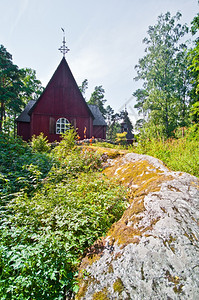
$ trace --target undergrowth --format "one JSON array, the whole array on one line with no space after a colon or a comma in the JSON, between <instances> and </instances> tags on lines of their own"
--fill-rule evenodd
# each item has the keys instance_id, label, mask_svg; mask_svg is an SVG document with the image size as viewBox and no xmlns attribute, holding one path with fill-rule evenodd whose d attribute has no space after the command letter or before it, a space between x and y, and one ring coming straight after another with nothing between
<instances>
[{"instance_id":1,"label":"undergrowth","mask_svg":"<svg viewBox=\"0 0 199 300\"><path fill-rule=\"evenodd\" d=\"M137 146L130 147L129 150L140 154L145 154L150 155L157 158L161 160L170 168L175 171L181 171L186 172L195 176L199 177L199 130L187 132L186 136L182 138L174 138L166 140L156 139L148 140L143 139L139 141Z\"/></svg>"},{"instance_id":2,"label":"undergrowth","mask_svg":"<svg viewBox=\"0 0 199 300\"><path fill-rule=\"evenodd\" d=\"M97 239L105 234L112 224L120 218L126 206L126 193L122 187L115 182L107 179L101 172L101 158L95 151L75 146L74 140L75 135L70 132L64 136L62 142L49 153L39 153L34 151L25 143L20 140L14 140L5 136L1 138L0 143L4 149L1 153L1 172L2 176L1 187L0 230L0 299L65 299L66 295L77 292L78 286L76 281L77 269L82 257L86 251ZM13 151L10 157L5 156L9 151ZM22 177L23 181L18 180Z\"/></svg>"},{"instance_id":3,"label":"undergrowth","mask_svg":"<svg viewBox=\"0 0 199 300\"><path fill-rule=\"evenodd\" d=\"M23 141L19 138L15 139L5 134L1 133L0 136L0 195L6 198L11 198L16 193L23 189L28 193L32 192L36 188L38 184L46 175L49 171L52 165L53 158L47 153L34 153L27 143Z\"/></svg>"}]
</instances>

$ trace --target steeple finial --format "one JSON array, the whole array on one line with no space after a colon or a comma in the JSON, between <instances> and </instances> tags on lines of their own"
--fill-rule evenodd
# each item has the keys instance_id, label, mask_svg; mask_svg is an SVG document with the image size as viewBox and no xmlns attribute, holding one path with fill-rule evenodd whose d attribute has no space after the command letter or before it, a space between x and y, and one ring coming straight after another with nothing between
<instances>
[{"instance_id":1,"label":"steeple finial","mask_svg":"<svg viewBox=\"0 0 199 300\"><path fill-rule=\"evenodd\" d=\"M63 39L62 46L57 50L61 50L60 51L63 55L64 58L65 56L65 55L70 49L66 46L65 37L65 31L62 27L61 29L63 32Z\"/></svg>"}]
</instances>

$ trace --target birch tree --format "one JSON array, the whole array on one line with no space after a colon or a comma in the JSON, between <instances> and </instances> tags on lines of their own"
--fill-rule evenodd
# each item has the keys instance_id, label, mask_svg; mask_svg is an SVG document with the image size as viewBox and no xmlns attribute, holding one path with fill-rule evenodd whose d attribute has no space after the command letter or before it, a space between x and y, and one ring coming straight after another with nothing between
<instances>
[{"instance_id":1,"label":"birch tree","mask_svg":"<svg viewBox=\"0 0 199 300\"><path fill-rule=\"evenodd\" d=\"M187 70L186 55L186 45L179 42L188 31L188 26L179 24L181 14L178 12L173 18L168 11L165 15L161 14L158 18L156 25L150 26L147 32L148 36L142 41L146 46L145 50L146 54L143 58L141 58L136 66L137 74L136 80L142 80L143 83L142 88L135 91L134 95L137 99L137 103L135 106L139 112L145 115L146 122L144 122L147 132L152 136L166 137L168 138L176 128L181 125L185 125L186 110L188 109L189 72Z\"/></svg>"}]
</instances>

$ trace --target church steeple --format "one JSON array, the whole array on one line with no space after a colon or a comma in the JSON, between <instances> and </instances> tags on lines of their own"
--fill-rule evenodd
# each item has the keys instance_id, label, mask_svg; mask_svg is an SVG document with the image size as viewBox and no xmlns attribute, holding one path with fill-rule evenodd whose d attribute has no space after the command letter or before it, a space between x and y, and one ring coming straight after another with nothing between
<instances>
[{"instance_id":1,"label":"church steeple","mask_svg":"<svg viewBox=\"0 0 199 300\"><path fill-rule=\"evenodd\" d=\"M65 30L62 28L61 28L63 32L63 39L62 46L57 50L61 50L60 51L63 55L64 58L65 56L65 55L70 49L66 46L65 37Z\"/></svg>"}]
</instances>

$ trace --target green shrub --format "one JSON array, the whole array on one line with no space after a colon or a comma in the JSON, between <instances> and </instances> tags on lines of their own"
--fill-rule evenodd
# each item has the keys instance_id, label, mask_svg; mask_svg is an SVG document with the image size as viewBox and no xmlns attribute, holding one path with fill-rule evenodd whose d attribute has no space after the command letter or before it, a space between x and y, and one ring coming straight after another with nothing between
<instances>
[{"instance_id":1,"label":"green shrub","mask_svg":"<svg viewBox=\"0 0 199 300\"><path fill-rule=\"evenodd\" d=\"M0 299L65 299L67 293L76 292L78 288L76 280L77 270L81 258L89 247L99 238L105 234L112 224L120 218L127 204L125 191L118 183L109 180L99 172L101 168L101 161L100 156L90 149L76 147L71 138L67 137L51 153L45 156L51 163L51 167L46 174L45 179L43 170L45 163L42 165L44 154L40 153L32 153L30 147L25 144L26 151L21 148L22 156L26 154L27 164L25 159L21 161L20 177L26 169L33 177L30 181L26 181L27 189L23 188L18 195L14 196L0 208ZM37 183L37 187L31 193L27 192L34 179ZM17 161L22 157L17 156Z\"/></svg>"},{"instance_id":2,"label":"green shrub","mask_svg":"<svg viewBox=\"0 0 199 300\"><path fill-rule=\"evenodd\" d=\"M20 138L15 139L5 134L1 133L0 136L0 192L3 197L10 196L8 197L13 197L12 193L13 194L25 189L27 192L31 192L36 188L38 183L44 178L50 169L52 165L52 159L48 154L44 153L33 153L31 147L25 142Z\"/></svg>"},{"instance_id":3,"label":"green shrub","mask_svg":"<svg viewBox=\"0 0 199 300\"><path fill-rule=\"evenodd\" d=\"M62 139L58 145L53 150L53 156L54 156L60 160L65 158L70 152L71 150L75 148L75 140L77 139L77 135L76 131L72 128L71 129L66 131L66 133L62 133Z\"/></svg>"},{"instance_id":4,"label":"green shrub","mask_svg":"<svg viewBox=\"0 0 199 300\"><path fill-rule=\"evenodd\" d=\"M125 145L127 141L126 138L127 132L122 132L124 133L117 133L116 136L116 143L118 144Z\"/></svg>"},{"instance_id":5,"label":"green shrub","mask_svg":"<svg viewBox=\"0 0 199 300\"><path fill-rule=\"evenodd\" d=\"M48 142L47 136L46 138L42 132L41 132L39 136L37 136L33 135L31 141L31 146L34 152L44 153L49 152L51 148L49 143Z\"/></svg>"}]
</instances>

